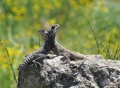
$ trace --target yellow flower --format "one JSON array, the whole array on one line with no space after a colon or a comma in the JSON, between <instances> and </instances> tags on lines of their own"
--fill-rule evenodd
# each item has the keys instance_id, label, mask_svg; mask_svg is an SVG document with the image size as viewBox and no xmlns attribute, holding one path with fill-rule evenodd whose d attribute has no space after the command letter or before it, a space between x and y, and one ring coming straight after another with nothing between
<instances>
[{"instance_id":1,"label":"yellow flower","mask_svg":"<svg viewBox=\"0 0 120 88\"><path fill-rule=\"evenodd\" d=\"M48 14L52 8L52 5L49 3L44 4L43 6L45 10L44 9L46 15L47 14Z\"/></svg>"},{"instance_id":2,"label":"yellow flower","mask_svg":"<svg viewBox=\"0 0 120 88\"><path fill-rule=\"evenodd\" d=\"M1 67L3 70L7 68L7 64L3 64Z\"/></svg>"},{"instance_id":3,"label":"yellow flower","mask_svg":"<svg viewBox=\"0 0 120 88\"><path fill-rule=\"evenodd\" d=\"M20 21L24 18L19 14L20 15L15 16L15 20Z\"/></svg>"},{"instance_id":4,"label":"yellow flower","mask_svg":"<svg viewBox=\"0 0 120 88\"><path fill-rule=\"evenodd\" d=\"M14 6L14 8L13 6L11 10L13 11L11 12L15 12L15 14L18 10L18 8Z\"/></svg>"},{"instance_id":5,"label":"yellow flower","mask_svg":"<svg viewBox=\"0 0 120 88\"><path fill-rule=\"evenodd\" d=\"M21 53L19 49L15 48L7 47L8 52L10 56L17 55L19 55Z\"/></svg>"},{"instance_id":6,"label":"yellow flower","mask_svg":"<svg viewBox=\"0 0 120 88\"><path fill-rule=\"evenodd\" d=\"M74 0L70 0L70 5L72 6L77 10L79 8L79 4L75 1Z\"/></svg>"},{"instance_id":7,"label":"yellow flower","mask_svg":"<svg viewBox=\"0 0 120 88\"><path fill-rule=\"evenodd\" d=\"M32 31L31 30L33 29L27 29L27 31L25 31L25 32L27 36L31 36L32 35Z\"/></svg>"},{"instance_id":8,"label":"yellow flower","mask_svg":"<svg viewBox=\"0 0 120 88\"><path fill-rule=\"evenodd\" d=\"M12 4L12 0L5 0L5 3L8 5L12 5L11 2Z\"/></svg>"},{"instance_id":9,"label":"yellow flower","mask_svg":"<svg viewBox=\"0 0 120 88\"><path fill-rule=\"evenodd\" d=\"M34 45L33 48L36 50L40 48L38 45Z\"/></svg>"},{"instance_id":10,"label":"yellow flower","mask_svg":"<svg viewBox=\"0 0 120 88\"><path fill-rule=\"evenodd\" d=\"M86 5L88 5L90 2L90 0L79 0L80 3Z\"/></svg>"},{"instance_id":11,"label":"yellow flower","mask_svg":"<svg viewBox=\"0 0 120 88\"><path fill-rule=\"evenodd\" d=\"M21 7L20 9L21 13L26 13L26 8L25 7Z\"/></svg>"},{"instance_id":12,"label":"yellow flower","mask_svg":"<svg viewBox=\"0 0 120 88\"><path fill-rule=\"evenodd\" d=\"M53 0L54 5L58 8L62 7L61 6L61 5L60 1L56 0Z\"/></svg>"},{"instance_id":13,"label":"yellow flower","mask_svg":"<svg viewBox=\"0 0 120 88\"><path fill-rule=\"evenodd\" d=\"M4 14L2 13L0 13L2 15L0 17L1 21L4 21L6 18Z\"/></svg>"},{"instance_id":14,"label":"yellow flower","mask_svg":"<svg viewBox=\"0 0 120 88\"><path fill-rule=\"evenodd\" d=\"M50 19L52 20L49 20L50 25L57 23L56 22L56 20L54 19Z\"/></svg>"},{"instance_id":15,"label":"yellow flower","mask_svg":"<svg viewBox=\"0 0 120 88\"><path fill-rule=\"evenodd\" d=\"M35 23L34 25L35 29L39 29L40 27L39 23Z\"/></svg>"},{"instance_id":16,"label":"yellow flower","mask_svg":"<svg viewBox=\"0 0 120 88\"><path fill-rule=\"evenodd\" d=\"M39 10L39 5L38 4L34 4L33 9L35 10Z\"/></svg>"},{"instance_id":17,"label":"yellow flower","mask_svg":"<svg viewBox=\"0 0 120 88\"><path fill-rule=\"evenodd\" d=\"M13 55L14 54L14 50L10 47L7 47L7 49L9 53L9 55Z\"/></svg>"},{"instance_id":18,"label":"yellow flower","mask_svg":"<svg viewBox=\"0 0 120 88\"><path fill-rule=\"evenodd\" d=\"M0 63L6 62L6 59L3 57L6 55L1 55L4 53L0 53Z\"/></svg>"}]
</instances>

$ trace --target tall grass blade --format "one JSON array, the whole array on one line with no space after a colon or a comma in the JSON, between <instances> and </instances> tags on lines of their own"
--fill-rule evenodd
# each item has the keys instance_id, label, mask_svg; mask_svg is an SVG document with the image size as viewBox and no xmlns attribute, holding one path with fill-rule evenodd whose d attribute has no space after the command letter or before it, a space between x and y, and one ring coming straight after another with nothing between
<instances>
[{"instance_id":1,"label":"tall grass blade","mask_svg":"<svg viewBox=\"0 0 120 88\"><path fill-rule=\"evenodd\" d=\"M98 41L95 30L93 29L90 23L90 22L84 12L80 6L80 9L82 13L87 21L87 22L89 25L94 37L97 47L97 53L100 53L99 49L99 45Z\"/></svg>"},{"instance_id":2,"label":"tall grass blade","mask_svg":"<svg viewBox=\"0 0 120 88\"><path fill-rule=\"evenodd\" d=\"M7 54L8 60L9 63L8 63L10 66L13 74L14 80L16 83L17 84L16 74L15 73L11 59L7 48L7 45L0 40L0 42L3 46L4 47Z\"/></svg>"}]
</instances>

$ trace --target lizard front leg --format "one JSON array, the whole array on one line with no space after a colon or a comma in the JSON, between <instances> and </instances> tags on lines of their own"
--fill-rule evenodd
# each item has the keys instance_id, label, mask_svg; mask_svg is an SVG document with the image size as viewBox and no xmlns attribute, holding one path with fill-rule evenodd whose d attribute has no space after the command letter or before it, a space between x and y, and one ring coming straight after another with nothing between
<instances>
[{"instance_id":1,"label":"lizard front leg","mask_svg":"<svg viewBox=\"0 0 120 88\"><path fill-rule=\"evenodd\" d=\"M35 65L37 68L37 64L41 67L43 63L43 60L46 59L51 59L56 57L56 55L49 54L45 56L38 54L37 53L37 58L32 61Z\"/></svg>"},{"instance_id":2,"label":"lizard front leg","mask_svg":"<svg viewBox=\"0 0 120 88\"><path fill-rule=\"evenodd\" d=\"M59 55L60 54L58 49L55 43L54 46L52 50L55 55Z\"/></svg>"}]
</instances>

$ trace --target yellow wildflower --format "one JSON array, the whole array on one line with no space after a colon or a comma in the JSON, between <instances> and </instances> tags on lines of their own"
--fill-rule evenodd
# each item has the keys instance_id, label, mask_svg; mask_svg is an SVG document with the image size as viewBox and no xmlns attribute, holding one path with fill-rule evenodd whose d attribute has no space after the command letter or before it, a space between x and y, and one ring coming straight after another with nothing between
<instances>
[{"instance_id":1,"label":"yellow wildflower","mask_svg":"<svg viewBox=\"0 0 120 88\"><path fill-rule=\"evenodd\" d=\"M2 70L3 70L7 68L7 64L6 63L1 66Z\"/></svg>"},{"instance_id":2,"label":"yellow wildflower","mask_svg":"<svg viewBox=\"0 0 120 88\"><path fill-rule=\"evenodd\" d=\"M90 0L79 0L80 3L86 5L88 5L90 2Z\"/></svg>"},{"instance_id":3,"label":"yellow wildflower","mask_svg":"<svg viewBox=\"0 0 120 88\"><path fill-rule=\"evenodd\" d=\"M20 21L24 18L20 15L16 15L18 16L15 16L15 20Z\"/></svg>"},{"instance_id":4,"label":"yellow wildflower","mask_svg":"<svg viewBox=\"0 0 120 88\"><path fill-rule=\"evenodd\" d=\"M0 13L2 15L0 17L1 21L4 21L6 18L4 14L2 13Z\"/></svg>"},{"instance_id":5,"label":"yellow wildflower","mask_svg":"<svg viewBox=\"0 0 120 88\"><path fill-rule=\"evenodd\" d=\"M48 14L52 8L52 4L48 3L47 5L47 3L43 5L43 6L45 10L45 14Z\"/></svg>"},{"instance_id":6,"label":"yellow wildflower","mask_svg":"<svg viewBox=\"0 0 120 88\"><path fill-rule=\"evenodd\" d=\"M72 6L77 10L79 8L79 4L75 1L71 0L70 3L71 7Z\"/></svg>"},{"instance_id":7,"label":"yellow wildflower","mask_svg":"<svg viewBox=\"0 0 120 88\"><path fill-rule=\"evenodd\" d=\"M36 50L40 48L39 45L35 45L32 47Z\"/></svg>"},{"instance_id":8,"label":"yellow wildflower","mask_svg":"<svg viewBox=\"0 0 120 88\"><path fill-rule=\"evenodd\" d=\"M11 11L12 9L12 12L16 13L18 10L18 8L14 6L15 7L12 7Z\"/></svg>"},{"instance_id":9,"label":"yellow wildflower","mask_svg":"<svg viewBox=\"0 0 120 88\"><path fill-rule=\"evenodd\" d=\"M39 5L38 4L34 4L33 9L35 10L39 10Z\"/></svg>"},{"instance_id":10,"label":"yellow wildflower","mask_svg":"<svg viewBox=\"0 0 120 88\"><path fill-rule=\"evenodd\" d=\"M13 48L9 47L7 47L7 49L9 53L9 55L13 55L14 53L14 52Z\"/></svg>"},{"instance_id":11,"label":"yellow wildflower","mask_svg":"<svg viewBox=\"0 0 120 88\"><path fill-rule=\"evenodd\" d=\"M34 25L35 29L39 29L40 27L39 23L35 23Z\"/></svg>"},{"instance_id":12,"label":"yellow wildflower","mask_svg":"<svg viewBox=\"0 0 120 88\"><path fill-rule=\"evenodd\" d=\"M26 13L26 8L25 7L21 7L20 9L21 13Z\"/></svg>"},{"instance_id":13,"label":"yellow wildflower","mask_svg":"<svg viewBox=\"0 0 120 88\"><path fill-rule=\"evenodd\" d=\"M17 55L19 55L21 53L19 49L11 48L12 47L7 47L8 52L10 56Z\"/></svg>"},{"instance_id":14,"label":"yellow wildflower","mask_svg":"<svg viewBox=\"0 0 120 88\"><path fill-rule=\"evenodd\" d=\"M27 36L31 36L32 34L32 33L31 29L29 29L26 31L25 32Z\"/></svg>"},{"instance_id":15,"label":"yellow wildflower","mask_svg":"<svg viewBox=\"0 0 120 88\"><path fill-rule=\"evenodd\" d=\"M12 4L12 0L5 0L5 3L8 5L12 5L11 2Z\"/></svg>"},{"instance_id":16,"label":"yellow wildflower","mask_svg":"<svg viewBox=\"0 0 120 88\"><path fill-rule=\"evenodd\" d=\"M56 22L56 20L54 19L50 19L52 20L49 20L50 25L57 23Z\"/></svg>"},{"instance_id":17,"label":"yellow wildflower","mask_svg":"<svg viewBox=\"0 0 120 88\"><path fill-rule=\"evenodd\" d=\"M56 0L53 0L54 5L58 8L62 7L61 6L61 5L60 1Z\"/></svg>"}]
</instances>

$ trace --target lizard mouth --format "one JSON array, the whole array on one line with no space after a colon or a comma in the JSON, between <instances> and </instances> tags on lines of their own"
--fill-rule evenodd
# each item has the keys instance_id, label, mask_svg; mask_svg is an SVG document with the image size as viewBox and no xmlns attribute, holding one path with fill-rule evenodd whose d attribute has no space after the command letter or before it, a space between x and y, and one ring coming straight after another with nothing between
<instances>
[{"instance_id":1,"label":"lizard mouth","mask_svg":"<svg viewBox=\"0 0 120 88\"><path fill-rule=\"evenodd\" d=\"M53 24L51 28L55 34L56 30L59 26L59 24L55 24L54 25Z\"/></svg>"}]
</instances>

